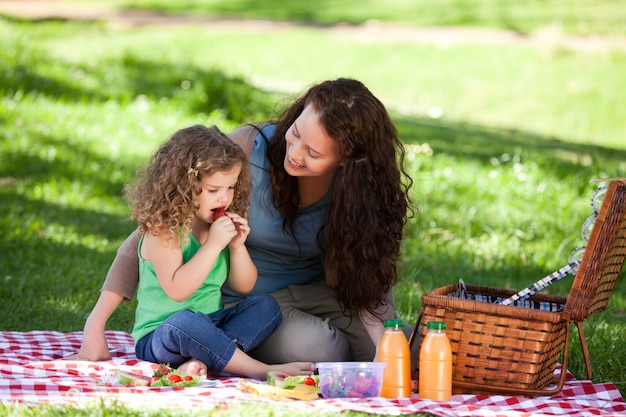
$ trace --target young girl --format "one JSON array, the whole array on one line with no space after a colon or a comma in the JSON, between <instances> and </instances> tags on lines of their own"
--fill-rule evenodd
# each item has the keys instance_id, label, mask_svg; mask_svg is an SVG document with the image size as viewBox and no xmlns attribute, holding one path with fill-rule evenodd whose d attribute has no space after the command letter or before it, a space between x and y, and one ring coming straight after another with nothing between
<instances>
[{"instance_id":1,"label":"young girl","mask_svg":"<svg viewBox=\"0 0 626 417\"><path fill-rule=\"evenodd\" d=\"M281 309L273 298L265 294L247 296L231 308L223 309L220 290L224 282L241 295L250 292L256 283L257 271L244 244L250 231L246 218L249 192L248 167L244 152L215 127L208 128L200 125L179 130L161 146L151 159L144 175L132 186L126 187L132 218L137 220L141 237L138 248L140 280L137 295L138 302L132 335L136 343L136 354L139 359L159 363L167 363L191 374L226 373L264 379L269 370L278 370L290 374L310 374L315 369L312 363L302 362L270 366L251 358L245 352L255 347L275 330L282 321Z\"/></svg>"}]
</instances>

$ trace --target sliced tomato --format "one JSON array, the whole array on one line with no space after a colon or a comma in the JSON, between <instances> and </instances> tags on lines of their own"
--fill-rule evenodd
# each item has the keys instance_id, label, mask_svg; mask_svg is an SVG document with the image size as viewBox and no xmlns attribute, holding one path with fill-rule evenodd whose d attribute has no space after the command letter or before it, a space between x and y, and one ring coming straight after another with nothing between
<instances>
[{"instance_id":1,"label":"sliced tomato","mask_svg":"<svg viewBox=\"0 0 626 417\"><path fill-rule=\"evenodd\" d=\"M172 374L167 376L167 378L169 382L173 383L177 383L182 381L182 377L180 375L176 374Z\"/></svg>"}]
</instances>

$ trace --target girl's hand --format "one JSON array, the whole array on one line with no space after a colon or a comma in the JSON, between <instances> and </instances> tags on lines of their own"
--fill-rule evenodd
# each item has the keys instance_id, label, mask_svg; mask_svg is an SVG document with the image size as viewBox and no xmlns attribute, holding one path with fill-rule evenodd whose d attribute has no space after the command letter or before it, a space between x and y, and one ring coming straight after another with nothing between
<instances>
[{"instance_id":1,"label":"girl's hand","mask_svg":"<svg viewBox=\"0 0 626 417\"><path fill-rule=\"evenodd\" d=\"M231 219L228 212L226 215L220 217L213 222L210 227L208 237L206 243L210 243L219 246L220 250L226 247L234 238L238 236L238 231L236 225Z\"/></svg>"},{"instance_id":2,"label":"girl's hand","mask_svg":"<svg viewBox=\"0 0 626 417\"><path fill-rule=\"evenodd\" d=\"M230 219L235 227L237 232L236 236L230 241L230 245L231 249L236 249L244 245L250 230L247 219L244 218L234 213L227 212L226 214Z\"/></svg>"}]
</instances>

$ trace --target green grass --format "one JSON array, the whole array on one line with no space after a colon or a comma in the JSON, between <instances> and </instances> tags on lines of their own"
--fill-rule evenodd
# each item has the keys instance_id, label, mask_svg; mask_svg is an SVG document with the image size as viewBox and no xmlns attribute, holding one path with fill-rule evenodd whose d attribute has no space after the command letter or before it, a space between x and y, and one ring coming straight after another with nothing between
<instances>
[{"instance_id":1,"label":"green grass","mask_svg":"<svg viewBox=\"0 0 626 417\"><path fill-rule=\"evenodd\" d=\"M259 407L258 403L219 405L214 410L194 410L176 409L166 410L132 408L119 404L106 404L102 403L80 406L61 406L46 405L28 410L24 407L18 408L0 404L0 415L13 417L22 416L53 417L90 417L99 416L106 417L113 416L136 417L213 417L234 416L257 417L309 417L311 413L287 408L275 408L268 412L268 407ZM340 413L341 417L363 417L368 415L349 411ZM338 416L338 413L322 412L316 411L315 416L326 417ZM427 414L419 413L412 416L427 416ZM25 414L20 414L23 410Z\"/></svg>"},{"instance_id":2,"label":"green grass","mask_svg":"<svg viewBox=\"0 0 626 417\"><path fill-rule=\"evenodd\" d=\"M116 31L103 24L80 24L58 21L28 22L0 19L0 230L0 317L0 330L81 330L118 245L134 227L122 197L122 186L162 140L181 127L197 123L216 124L227 131L244 122L265 120L282 106L284 98L323 78L349 75L363 80L388 106L410 152L408 165L415 182L413 193L421 213L407 225L396 301L402 318L415 321L423 292L463 279L472 284L521 289L563 265L571 250L583 244L579 228L591 212L588 201L595 187L588 182L591 178L623 176L626 171L626 144L623 139L623 122L626 118L622 74L626 73L626 55L621 52L595 53L532 45L507 46L455 45L446 48L409 42L360 41L307 27L260 33L194 26ZM626 337L626 280L619 281L607 310L583 324L594 367L594 382L613 381L626 393L626 365L621 341ZM108 328L131 331L134 304L126 303L113 316ZM75 409L17 409L0 407L0 415L81 414ZM570 368L578 378L584 378L584 365L574 331ZM135 415L134 411L116 408L91 410L90 414ZM572 278L567 278L545 291L565 296ZM258 415L280 415L280 409L261 407ZM234 406L213 414L237 415L241 410Z\"/></svg>"},{"instance_id":3,"label":"green grass","mask_svg":"<svg viewBox=\"0 0 626 417\"><path fill-rule=\"evenodd\" d=\"M582 36L597 35L626 35L626 26L624 22L624 2L620 0L595 0L591 1L557 0L544 1L538 0L507 1L495 0L439 0L434 2L425 0L344 0L340 2L329 0L318 0L314 2L306 0L291 0L287 2L280 0L182 0L174 2L167 0L109 0L104 7L118 6L122 8L155 10L161 13L203 15L221 18L239 18L286 21L317 26L340 24L356 25L375 20L383 22L421 26L455 26L475 28L490 27L528 34L547 29L554 31Z\"/></svg>"},{"instance_id":4,"label":"green grass","mask_svg":"<svg viewBox=\"0 0 626 417\"><path fill-rule=\"evenodd\" d=\"M363 80L383 100L402 114L443 118L450 121L513 129L574 142L623 147L623 122L626 118L626 104L622 98L622 74L626 72L626 53L580 53L547 45L510 47L464 44L445 47L407 42L392 44L383 41L361 42L348 35L335 35L314 29L290 29L257 33L225 28L189 26L182 28L168 28L159 31L149 28L126 32L115 32L103 37L101 27L85 29L81 39L71 33L42 40L43 48L75 66L90 82L107 84L107 88L126 88L124 84L110 86L115 67L98 80L91 75L103 69L90 68L91 63L104 64L109 61L129 60L129 69L122 82L128 84L130 94L153 88L150 93L175 100L197 92L204 72L216 70L232 77L243 76L255 85L267 90L290 93L318 80L340 76L351 76ZM165 85L156 75L145 81L143 75L156 69L159 74L169 73L171 78ZM190 91L181 91L180 82L187 79L191 84ZM300 53L302 46L312 42L316 46Z\"/></svg>"}]
</instances>

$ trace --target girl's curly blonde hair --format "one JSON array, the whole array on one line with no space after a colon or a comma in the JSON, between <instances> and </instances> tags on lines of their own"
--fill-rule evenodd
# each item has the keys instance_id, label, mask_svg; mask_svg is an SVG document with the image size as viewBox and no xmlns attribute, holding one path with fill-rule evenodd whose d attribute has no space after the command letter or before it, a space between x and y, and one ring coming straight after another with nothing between
<instances>
[{"instance_id":1,"label":"girl's curly blonde hair","mask_svg":"<svg viewBox=\"0 0 626 417\"><path fill-rule=\"evenodd\" d=\"M196 200L201 192L201 175L208 176L217 172L228 171L237 166L241 168L232 203L228 210L247 218L251 185L249 178L247 158L243 150L225 135L215 126L210 127L196 125L176 131L170 139L163 143L151 158L146 168L138 174L133 183L126 186L125 193L131 212L131 218L137 220L141 234L159 235L165 231L181 244L191 232L192 223L198 208Z\"/></svg>"}]
</instances>

